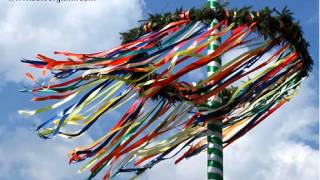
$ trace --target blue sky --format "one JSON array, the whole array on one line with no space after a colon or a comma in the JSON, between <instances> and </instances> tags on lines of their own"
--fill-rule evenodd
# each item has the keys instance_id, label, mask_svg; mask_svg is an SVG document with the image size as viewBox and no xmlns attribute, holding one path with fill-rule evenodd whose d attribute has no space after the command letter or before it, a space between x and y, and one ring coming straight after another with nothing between
<instances>
[{"instance_id":1,"label":"blue sky","mask_svg":"<svg viewBox=\"0 0 320 180\"><path fill-rule=\"evenodd\" d=\"M0 86L1 109L0 114L0 153L4 156L0 156L0 179L84 179L85 176L76 174L78 165L68 166L67 161L67 152L77 145L85 145L99 135L99 127L96 133L88 134L76 140L69 141L59 138L49 141L45 141L37 137L32 129L46 117L40 116L29 118L22 117L17 114L17 110L32 107L36 108L42 105L30 102L31 94L17 93L18 89L32 85L24 78L24 72L31 71L19 62L22 57L33 58L36 53L50 54L56 50L66 50L80 52L94 52L110 48L120 43L118 32L122 32L136 25L138 20L146 18L148 12L153 13L173 10L178 7L190 8L202 6L206 1L182 0L167 0L163 1L141 0L129 0L125 2L114 0L107 1L99 0L89 3L79 3L17 2L9 2L5 0L0 2L0 76L2 80ZM263 1L245 0L240 1L230 0L230 8L234 7L253 6L253 10L267 6L281 9L286 6L293 12L296 20L300 21L305 37L310 44L310 53L315 62L313 70L308 79L304 81L299 93L290 103L274 114L265 122L236 143L225 150L225 178L229 180L238 179L274 179L278 180L285 179L318 179L318 160L319 150L318 146L319 120L318 104L319 80L318 62L319 56L319 17L318 0L307 0L302 2L298 0L267 0ZM169 161L160 164L145 174L141 179L185 179L190 180L205 179L206 173L206 167L205 152L198 156L176 166Z\"/></svg>"}]
</instances>

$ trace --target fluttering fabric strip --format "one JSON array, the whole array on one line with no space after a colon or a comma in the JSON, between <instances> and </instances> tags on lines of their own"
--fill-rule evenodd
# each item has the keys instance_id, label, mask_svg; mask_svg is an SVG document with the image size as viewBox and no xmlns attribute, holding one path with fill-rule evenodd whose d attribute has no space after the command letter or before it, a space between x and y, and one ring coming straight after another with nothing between
<instances>
[{"instance_id":1,"label":"fluttering fabric strip","mask_svg":"<svg viewBox=\"0 0 320 180\"><path fill-rule=\"evenodd\" d=\"M212 121L223 119L223 145L226 147L245 134L294 96L302 80L305 63L299 54L298 49L292 49L290 44L280 36L272 39L263 39L260 35L255 33L256 23L246 24L241 25L222 21L213 27L199 21L192 21L187 18L170 23L161 29L148 33L129 43L121 45L110 50L89 54L79 54L67 52L54 52L65 59L58 61L42 55L37 56L39 60L22 60L31 66L42 70L44 75L49 70L52 74L47 84L23 90L38 95L32 100L37 101L58 101L49 106L34 110L21 110L21 114L32 115L51 110L59 110L57 114L48 120L43 122L37 129L39 136L46 139L58 135L68 138L78 137L94 125L103 115L129 104L128 109L115 125L110 124L110 129L94 143L83 147L78 147L70 152L70 163L88 161L79 172L90 169L91 174L89 178L95 177L104 167L106 168L104 178L108 179L120 173L127 172L134 172L138 175L162 161L180 155L177 159L176 163L205 151L207 146L206 138L206 125L208 118ZM244 48L248 49L238 56L225 60L222 67L207 78L200 81L193 85L188 82L182 81L181 78L192 71L202 68L229 52ZM222 105L214 110L205 104L208 98L221 93ZM206 54L205 50L209 44L219 38L223 40L219 47L212 53ZM35 82L40 81L29 72L26 76ZM75 131L70 131L69 127L80 127ZM222 30L218 33L214 33L217 28Z\"/></svg>"}]
</instances>

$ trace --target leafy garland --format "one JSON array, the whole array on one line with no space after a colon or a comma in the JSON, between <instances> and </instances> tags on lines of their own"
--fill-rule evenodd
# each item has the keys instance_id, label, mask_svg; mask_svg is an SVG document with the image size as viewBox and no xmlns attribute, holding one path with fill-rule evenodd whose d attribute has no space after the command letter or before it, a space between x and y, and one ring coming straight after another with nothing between
<instances>
[{"instance_id":1,"label":"leafy garland","mask_svg":"<svg viewBox=\"0 0 320 180\"><path fill-rule=\"evenodd\" d=\"M260 34L266 39L270 38L273 39L280 36L286 41L290 43L292 48L298 51L301 57L305 62L305 68L301 75L306 77L311 69L312 63L312 59L308 52L309 43L303 38L303 33L300 25L296 22L292 16L292 12L286 8L285 8L280 12L275 9L272 10L267 7L259 11L250 11L251 7L244 7L240 9L227 10L224 6L223 4L214 11L207 6L205 6L201 9L192 8L187 12L183 11L181 8L176 10L176 12L172 13L168 12L163 14L150 14L149 17L143 25L125 32L120 33L123 44L130 42L152 31L156 31L162 28L168 24L182 19L187 18L193 21L201 21L206 24L208 24L212 21L213 17L220 21L227 20L228 25L235 23L234 29L243 24L250 24L256 22L256 33ZM272 13L276 13L275 17Z\"/></svg>"}]
</instances>

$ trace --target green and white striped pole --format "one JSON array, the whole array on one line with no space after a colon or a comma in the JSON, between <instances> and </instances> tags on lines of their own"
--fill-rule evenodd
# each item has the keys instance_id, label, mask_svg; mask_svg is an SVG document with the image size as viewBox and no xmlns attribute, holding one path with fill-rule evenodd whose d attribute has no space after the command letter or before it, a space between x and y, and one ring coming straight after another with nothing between
<instances>
[{"instance_id":1,"label":"green and white striped pole","mask_svg":"<svg viewBox=\"0 0 320 180\"><path fill-rule=\"evenodd\" d=\"M207 170L208 180L223 180L223 157L222 134L222 121L218 121L210 122L208 120L207 127L207 139L208 143L207 156L207 166L208 166ZM221 59L219 58L214 61L210 62L207 67L207 75L209 76L218 70L221 66ZM213 108L217 108L222 104L222 99L218 96L212 96L208 101L208 105ZM221 43L221 39L220 38L215 41L209 44L208 49L208 54L212 53ZM211 9L216 9L219 4L219 0L208 0L209 5ZM213 19L209 27L214 27L218 23L217 19ZM218 28L213 33L219 32Z\"/></svg>"}]
</instances>

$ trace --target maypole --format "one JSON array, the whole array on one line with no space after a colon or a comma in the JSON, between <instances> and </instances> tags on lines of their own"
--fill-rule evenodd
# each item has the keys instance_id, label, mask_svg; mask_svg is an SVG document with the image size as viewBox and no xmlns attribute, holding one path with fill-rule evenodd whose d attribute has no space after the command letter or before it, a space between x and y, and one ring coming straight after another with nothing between
<instances>
[{"instance_id":1,"label":"maypole","mask_svg":"<svg viewBox=\"0 0 320 180\"><path fill-rule=\"evenodd\" d=\"M208 143L207 156L207 176L209 180L219 180L223 179L223 156L222 133L222 120L220 121L208 121L207 126L207 139ZM217 58L216 60L210 62L207 67L207 75L208 77L218 70L221 66L221 59ZM213 108L217 108L222 102L221 98L217 95L218 96L213 96L208 100L208 105ZM207 50L208 55L214 52L217 47L219 47L221 40L219 37L217 40L211 42L208 47L208 52ZM214 10L219 6L219 0L208 0L209 7ZM218 19L214 18L210 25L210 29L218 24ZM212 32L214 34L219 32L219 28Z\"/></svg>"},{"instance_id":2,"label":"maypole","mask_svg":"<svg viewBox=\"0 0 320 180\"><path fill-rule=\"evenodd\" d=\"M303 37L301 28L293 19L290 11L285 9L281 12L267 8L257 11L253 11L246 7L239 9L226 9L219 5L219 0L208 0L209 6L199 9L193 8L188 11L179 9L175 12L151 15L145 23L122 34L122 44L112 49L90 54L83 54L61 51L53 53L62 56L63 60L56 60L41 54L36 55L38 60L23 59L22 61L35 68L40 68L45 76L47 70L52 72L46 82L41 83L28 71L26 77L35 82L34 88L20 90L34 94L33 101L56 101L52 104L32 110L20 110L20 114L30 116L49 111L56 111L51 118L43 122L35 129L42 139L49 139L58 135L67 138L75 138L84 134L108 113L116 110L123 115L114 125L106 121L110 127L101 137L91 144L73 149L69 154L69 163L86 162L79 172L90 170L90 180L104 170L104 179L108 180L122 173L135 173L133 179L162 161L179 156L174 163L177 164L182 160L195 156L207 149L208 180L223 180L223 147L227 147L259 124L293 97L301 83L311 69L312 60L308 51L308 44ZM203 67L208 67L208 77L192 85L181 78L192 71ZM236 57L231 57L221 68L221 55L244 46L251 48ZM266 53L269 58L263 58ZM250 79L244 81L249 75ZM222 142L222 129L224 137Z\"/></svg>"}]
</instances>

